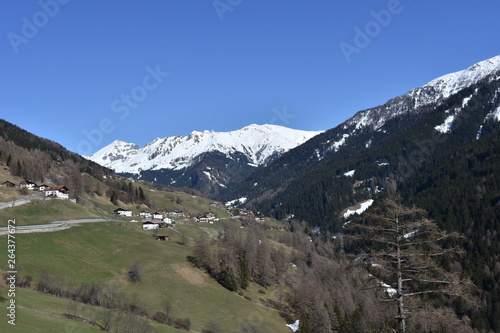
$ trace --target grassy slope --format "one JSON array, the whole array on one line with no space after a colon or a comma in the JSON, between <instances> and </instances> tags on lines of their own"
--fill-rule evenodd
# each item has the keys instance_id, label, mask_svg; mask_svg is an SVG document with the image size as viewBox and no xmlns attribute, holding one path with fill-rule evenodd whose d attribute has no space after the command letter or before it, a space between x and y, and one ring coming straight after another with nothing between
<instances>
[{"instance_id":1,"label":"grassy slope","mask_svg":"<svg viewBox=\"0 0 500 333\"><path fill-rule=\"evenodd\" d=\"M164 208L170 211L179 209L189 213L193 216L212 211L222 218L231 216L226 211L209 205L214 201L206 198L196 197L186 193L178 191L171 192L150 190L146 185L139 183L133 183L134 188L142 187L145 193L150 199L154 206L150 208L144 205L129 204L129 206L120 202L118 206L112 205L105 193L110 188L103 183L92 177L85 175L95 185L100 187L102 194L101 196L83 194L78 200L78 205L64 200L54 200L43 202L35 201L31 204L0 210L0 226L6 226L9 219L16 219L17 225L38 224L67 219L80 218L111 217L111 213L118 207L125 208L132 210L136 215L142 210L147 210L152 212L156 209ZM14 200L20 197L18 189L0 187L0 202L5 202ZM10 174L8 171L0 167L0 176ZM9 177L11 181L20 181L18 178Z\"/></svg>"},{"instance_id":2,"label":"grassy slope","mask_svg":"<svg viewBox=\"0 0 500 333\"><path fill-rule=\"evenodd\" d=\"M210 206L213 200L194 196L187 193L181 192L147 191L146 193L154 204L156 208L164 208L168 210L174 210L179 209L189 213L193 216L211 211L217 214L217 216L222 218L231 216L226 211Z\"/></svg>"},{"instance_id":3,"label":"grassy slope","mask_svg":"<svg viewBox=\"0 0 500 333\"><path fill-rule=\"evenodd\" d=\"M255 324L262 331L289 332L277 311L252 303L235 293L227 291L208 276L188 263L186 257L192 253L192 241L186 246L179 245L180 235L174 231L162 229L159 233L171 236L171 242L158 242L151 237L151 232L141 231L140 223L110 222L83 225L55 233L21 234L16 235L17 258L17 269L36 280L42 270L46 269L75 281L101 281L114 285L126 295L137 298L137 302L150 313L159 312L162 300L167 299L174 305L175 317L190 318L194 331L201 331L209 320L217 320L225 332L233 332L240 323ZM0 210L0 226L5 225L9 219L16 219L17 225L44 223L73 218L110 217L109 213L118 207L111 204L106 196L93 196L85 195L79 201L79 205L63 200L53 200ZM230 215L223 210L210 206L212 200L193 196L183 192L154 191L141 184L134 184L134 188L141 186L155 207L150 207L120 204L120 207L132 209L136 213L143 209L151 211L159 207L169 210L179 209L194 215L212 211L222 218L226 218ZM92 325L18 308L18 332L93 332L97 329ZM17 294L18 304L37 309L60 314L66 312L67 300L20 289ZM178 230L193 238L204 234L214 238L222 229L221 225L200 224L190 221L178 223ZM135 262L140 262L144 270L144 279L135 285L127 282L124 277L127 271ZM153 323L157 332L182 332L173 328ZM2 250L0 254L0 269L4 269L7 259L6 252ZM6 236L0 236L0 249L6 248ZM257 287L253 286L245 294L257 294ZM17 189L0 189L2 193L11 191L17 195ZM0 321L0 331L4 331L5 322ZM107 185L100 183L103 192L107 191ZM6 310L2 303L1 317ZM80 303L80 308L92 309ZM33 322L41 323L33 328Z\"/></svg>"},{"instance_id":4,"label":"grassy slope","mask_svg":"<svg viewBox=\"0 0 500 333\"><path fill-rule=\"evenodd\" d=\"M16 200L21 196L18 189L16 188L8 188L1 186L0 187L0 202L10 202ZM1 179L3 178L0 178L0 183L2 182Z\"/></svg>"},{"instance_id":5,"label":"grassy slope","mask_svg":"<svg viewBox=\"0 0 500 333\"><path fill-rule=\"evenodd\" d=\"M109 188L108 186L94 178L90 177L93 184L98 184L103 194L102 196L93 196L85 195L80 200L81 204L90 209L105 213L110 213L119 207L132 210L134 214L138 214L142 210L153 212L157 209L166 209L169 211L178 210L182 210L189 213L193 216L212 211L216 213L218 217L229 217L230 215L224 210L210 206L213 200L206 198L199 197L180 191L157 191L148 188L146 184L140 183L133 183L134 190L141 187L146 195L150 200L152 207L148 207L144 205L126 204L120 202L116 205L112 205L105 193ZM89 177L87 174L85 177Z\"/></svg>"},{"instance_id":6,"label":"grassy slope","mask_svg":"<svg viewBox=\"0 0 500 333\"><path fill-rule=\"evenodd\" d=\"M75 204L68 200L49 200L45 201L34 201L28 204L11 208L0 210L0 226L6 226L9 219L15 219L17 225L39 224L52 222L58 220L63 220L77 218L89 218L104 217L92 211L90 211L81 205Z\"/></svg>"},{"instance_id":7,"label":"grassy slope","mask_svg":"<svg viewBox=\"0 0 500 333\"><path fill-rule=\"evenodd\" d=\"M14 188L6 188L0 186L0 202L9 202L17 199L20 195L18 189ZM7 166L1 163L0 164L0 184L7 180L17 184L23 180L18 177L13 177L10 172Z\"/></svg>"},{"instance_id":8,"label":"grassy slope","mask_svg":"<svg viewBox=\"0 0 500 333\"><path fill-rule=\"evenodd\" d=\"M26 289L18 288L16 292L16 299L18 307L16 310L16 325L12 326L5 320L0 320L0 332L18 332L22 333L29 332L65 332L69 333L92 332L102 332L99 327L91 324L59 317L69 312L68 300ZM102 313L102 309L92 306L82 304L78 304L78 311L81 316L87 319L97 318ZM175 328L149 321L150 325L154 327L156 332L173 333L177 333L186 332ZM7 305L7 301L0 301L2 308ZM43 309L44 314L33 310ZM50 315L51 313L58 316Z\"/></svg>"},{"instance_id":9,"label":"grassy slope","mask_svg":"<svg viewBox=\"0 0 500 333\"><path fill-rule=\"evenodd\" d=\"M96 223L84 225L55 233L23 234L17 235L17 253L18 265L26 275L32 275L35 281L42 269L47 269L77 281L103 281L113 284L130 295L137 297L138 303L152 313L158 311L162 300L167 299L173 304L176 317L190 318L193 330L200 331L211 318L220 323L225 333L234 331L240 322L255 323L262 331L277 332L289 332L276 311L250 302L235 293L227 291L205 274L191 266L186 259L193 249L189 246L182 246L177 243L181 236L171 230L161 230L160 234L169 234L173 239L169 242L161 242L154 240L150 233L140 230L140 224L130 223ZM144 271L143 280L135 285L125 281L124 275L134 262L140 262ZM190 225L183 228L191 228L196 235L204 232L198 225ZM6 262L6 252L0 253L0 262ZM5 235L0 240L0 248L5 248ZM203 225L202 228L216 229L221 227ZM20 294L19 303L23 302L24 295ZM56 320L47 319L51 322Z\"/></svg>"},{"instance_id":10,"label":"grassy slope","mask_svg":"<svg viewBox=\"0 0 500 333\"><path fill-rule=\"evenodd\" d=\"M16 325L14 326L7 323L6 316L2 316L2 320L0 322L0 331L3 332L22 333L31 332L63 332L72 333L103 332L95 326L86 323L73 321L68 319L55 317L41 313L29 311L21 308L16 309Z\"/></svg>"}]
</instances>

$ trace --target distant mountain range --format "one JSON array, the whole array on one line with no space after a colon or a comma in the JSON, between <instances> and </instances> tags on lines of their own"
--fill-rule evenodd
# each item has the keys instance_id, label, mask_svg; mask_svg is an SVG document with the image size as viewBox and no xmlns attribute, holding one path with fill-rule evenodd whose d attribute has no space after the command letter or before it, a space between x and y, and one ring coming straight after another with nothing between
<instances>
[{"instance_id":1,"label":"distant mountain range","mask_svg":"<svg viewBox=\"0 0 500 333\"><path fill-rule=\"evenodd\" d=\"M250 125L239 130L228 132L205 131L201 132L195 131L187 136L179 136L158 138L141 148L134 144L117 140L87 158L112 169L119 173L130 175L137 178L172 186L189 187L198 189L210 195L217 195L221 188L227 187L229 183L241 180L253 172L256 168L265 166L277 159L283 153L305 142L321 132L314 132L297 130L275 125Z\"/></svg>"}]
</instances>

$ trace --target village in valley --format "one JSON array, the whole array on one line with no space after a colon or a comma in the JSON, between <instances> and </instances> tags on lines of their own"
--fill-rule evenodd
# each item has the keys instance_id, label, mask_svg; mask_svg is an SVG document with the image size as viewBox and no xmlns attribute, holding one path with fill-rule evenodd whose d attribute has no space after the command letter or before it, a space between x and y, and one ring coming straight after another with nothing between
<instances>
[{"instance_id":1,"label":"village in valley","mask_svg":"<svg viewBox=\"0 0 500 333\"><path fill-rule=\"evenodd\" d=\"M129 219L129 222L141 222L143 230L151 230L163 228L168 228L175 229L176 222L189 220L193 220L198 223L204 223L213 224L221 219L215 212L209 211L202 214L193 215L180 209L170 210L162 208L151 210L144 209L137 213L130 209L119 207L110 214L114 217L129 218L138 218L136 219ZM17 184L9 180L3 181L0 186L8 188L15 188L21 191L26 199L65 199L76 203L76 199L70 199L70 189L65 185L57 185L37 184L29 179L25 179ZM251 219L259 222L263 222L264 218L248 209L242 208L238 208L237 205L241 199L226 202L226 203L213 202L210 206L218 210L222 210L226 212L233 218Z\"/></svg>"},{"instance_id":2,"label":"village in valley","mask_svg":"<svg viewBox=\"0 0 500 333\"><path fill-rule=\"evenodd\" d=\"M167 228L176 229L176 223L179 222L189 220L193 220L198 223L204 223L213 224L221 219L214 211L209 211L203 214L193 215L191 213L178 210L157 209L153 211L146 210L142 210L136 215L132 210L119 207L111 213L114 217L137 218L141 221L134 219L129 220L129 222L142 222L142 230L154 230L162 228ZM258 217L251 211L243 208L241 209L234 207L232 202L221 204L217 202L214 202L209 206L226 211L233 218L238 218L251 219L260 222L264 221L263 217ZM157 240L168 240L168 236L157 236Z\"/></svg>"}]
</instances>

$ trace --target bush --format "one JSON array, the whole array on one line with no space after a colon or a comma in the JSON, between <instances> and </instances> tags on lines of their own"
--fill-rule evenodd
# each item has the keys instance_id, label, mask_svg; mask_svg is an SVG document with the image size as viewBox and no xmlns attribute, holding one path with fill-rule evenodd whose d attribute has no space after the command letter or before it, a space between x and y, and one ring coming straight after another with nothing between
<instances>
[{"instance_id":1,"label":"bush","mask_svg":"<svg viewBox=\"0 0 500 333\"><path fill-rule=\"evenodd\" d=\"M182 318L178 318L174 320L173 319L172 326L179 329L189 330L187 331L189 331L191 327L191 322L189 318L181 319Z\"/></svg>"},{"instance_id":2,"label":"bush","mask_svg":"<svg viewBox=\"0 0 500 333\"><path fill-rule=\"evenodd\" d=\"M159 323L164 324L169 324L170 322L169 318L168 317L165 313L158 311L160 312L156 312L152 317L152 321L153 320Z\"/></svg>"},{"instance_id":3,"label":"bush","mask_svg":"<svg viewBox=\"0 0 500 333\"><path fill-rule=\"evenodd\" d=\"M142 278L142 269L139 263L134 263L131 267L127 274L127 277L130 282L135 283L140 282Z\"/></svg>"}]
</instances>

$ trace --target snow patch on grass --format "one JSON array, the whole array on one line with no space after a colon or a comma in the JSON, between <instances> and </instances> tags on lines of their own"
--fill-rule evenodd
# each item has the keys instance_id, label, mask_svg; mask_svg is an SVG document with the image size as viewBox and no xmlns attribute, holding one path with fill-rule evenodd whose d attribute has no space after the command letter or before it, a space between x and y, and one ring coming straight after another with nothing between
<instances>
[{"instance_id":1,"label":"snow patch on grass","mask_svg":"<svg viewBox=\"0 0 500 333\"><path fill-rule=\"evenodd\" d=\"M287 324L286 326L290 328L294 333L298 331L300 323L300 320L296 320L295 322L291 324Z\"/></svg>"}]
</instances>

